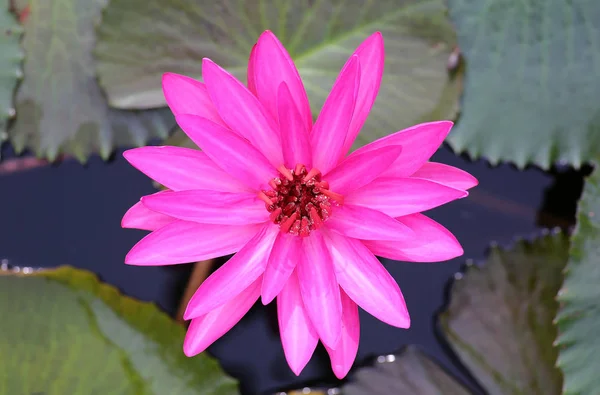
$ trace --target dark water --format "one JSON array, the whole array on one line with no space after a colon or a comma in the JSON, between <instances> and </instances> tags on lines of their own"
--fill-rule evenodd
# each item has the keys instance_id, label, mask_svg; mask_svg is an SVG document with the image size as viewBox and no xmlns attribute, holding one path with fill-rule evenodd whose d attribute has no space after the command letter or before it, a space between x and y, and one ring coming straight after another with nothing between
<instances>
[{"instance_id":1,"label":"dark water","mask_svg":"<svg viewBox=\"0 0 600 395\"><path fill-rule=\"evenodd\" d=\"M129 248L146 232L120 229L120 219L124 212L142 196L155 191L147 178L128 165L119 153L108 163L93 157L85 167L70 159L57 165L0 175L0 256L15 266L50 267L66 264L94 271L105 281L116 286L126 294L140 299L155 302L172 315L175 311L191 265L149 268L125 266L122 261ZM451 153L449 149L443 147L432 159L456 166L470 172L481 181L468 198L431 211L429 215L449 228L463 244L466 256L449 262L425 264L384 261L385 265L401 286L412 316L412 327L408 330L392 328L361 311L361 337L357 365L368 363L375 355L394 352L407 344L417 344L463 381L470 381L436 336L434 314L443 306L449 281L467 259L482 260L490 243L509 244L517 237L532 237L543 227L568 226L572 224L576 201L582 186L582 174L571 171L546 173L534 168L521 172L506 164L492 169L482 161L472 163ZM240 380L244 394L261 394L313 384L336 384L325 351L320 348L299 378L292 374L286 364L277 331L274 306L263 307L259 304L232 330L208 350L221 361L228 372ZM15 157L8 147L4 147L3 158Z\"/></svg>"}]
</instances>

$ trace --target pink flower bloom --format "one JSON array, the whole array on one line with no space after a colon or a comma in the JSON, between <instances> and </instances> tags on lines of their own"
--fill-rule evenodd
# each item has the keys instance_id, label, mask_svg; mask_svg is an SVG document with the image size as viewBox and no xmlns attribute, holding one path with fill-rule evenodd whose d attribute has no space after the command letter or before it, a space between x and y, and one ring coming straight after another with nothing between
<instances>
[{"instance_id":1,"label":"pink flower bloom","mask_svg":"<svg viewBox=\"0 0 600 395\"><path fill-rule=\"evenodd\" d=\"M125 262L134 265L163 265L193 262L237 253L202 284L189 303L184 319L192 319L184 344L185 355L196 356L235 325L260 297L265 304L277 298L279 326L285 356L292 370L298 375L310 359L319 339L329 352L334 373L340 378L346 376L356 356L359 338L358 305L382 321L400 328L409 328L410 320L402 292L375 255L396 260L424 262L448 260L464 253L451 232L419 212L468 196L466 190L478 184L476 178L454 167L428 161L450 131L453 122L444 121L421 124L390 135L347 155L375 100L383 74L384 50L382 34L375 33L362 43L343 68L314 125L306 92L292 60L273 33L266 31L251 52L248 69L248 87L207 58L203 60L203 83L178 74L164 74L163 83L164 95L180 126L203 151L174 147L143 147L125 152L128 162L169 189L144 197L124 215L122 226L153 231L131 249Z\"/></svg>"}]
</instances>

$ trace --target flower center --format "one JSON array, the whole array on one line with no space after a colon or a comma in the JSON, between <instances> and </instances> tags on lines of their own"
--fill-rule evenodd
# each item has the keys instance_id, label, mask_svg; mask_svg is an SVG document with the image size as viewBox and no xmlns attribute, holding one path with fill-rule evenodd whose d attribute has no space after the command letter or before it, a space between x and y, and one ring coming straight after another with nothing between
<instances>
[{"instance_id":1,"label":"flower center","mask_svg":"<svg viewBox=\"0 0 600 395\"><path fill-rule=\"evenodd\" d=\"M305 237L309 235L311 231L317 229L330 217L332 206L343 202L343 196L329 190L329 185L326 181L322 180L320 171L314 168L308 172L304 164L297 164L293 170L288 169L283 165L278 168L281 176L269 181L270 190L264 190L257 195L266 203L266 209L271 213L270 218L274 223L279 225L282 232Z\"/></svg>"}]
</instances>

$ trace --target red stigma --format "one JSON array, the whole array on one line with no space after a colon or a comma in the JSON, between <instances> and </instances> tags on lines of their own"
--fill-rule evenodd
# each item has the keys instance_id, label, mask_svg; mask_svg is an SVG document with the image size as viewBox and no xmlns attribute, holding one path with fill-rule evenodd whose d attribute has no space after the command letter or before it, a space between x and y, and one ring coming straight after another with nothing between
<instances>
[{"instance_id":1,"label":"red stigma","mask_svg":"<svg viewBox=\"0 0 600 395\"><path fill-rule=\"evenodd\" d=\"M307 170L303 164L297 164L293 169L289 169L282 165L278 169L281 175L269 181L269 186L273 189L261 191L257 196L265 202L266 209L271 213L270 218L274 223L279 225L282 232L305 237L309 235L311 231L319 228L330 217L332 204L343 204L343 196L329 190L329 184L321 179L321 172L316 169Z\"/></svg>"}]
</instances>

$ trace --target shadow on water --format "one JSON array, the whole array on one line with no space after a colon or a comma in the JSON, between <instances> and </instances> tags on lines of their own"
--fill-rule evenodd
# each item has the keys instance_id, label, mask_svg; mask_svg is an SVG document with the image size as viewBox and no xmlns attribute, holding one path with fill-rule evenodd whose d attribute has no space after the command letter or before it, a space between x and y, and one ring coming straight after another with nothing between
<instances>
[{"instance_id":1,"label":"shadow on water","mask_svg":"<svg viewBox=\"0 0 600 395\"><path fill-rule=\"evenodd\" d=\"M124 212L143 195L156 192L148 179L125 162L120 152L108 164L94 156L85 167L70 158L57 165L43 165L31 160L28 166L15 165L11 171L0 171L0 216L3 225L0 229L0 257L17 266L50 267L66 264L94 271L105 281L116 286L128 295L144 300L153 301L170 314L174 314L191 265L167 267L134 267L123 264L124 255L146 232L120 229L120 220ZM434 328L434 314L443 306L448 283L467 258L482 260L489 243L508 244L517 236L530 236L537 233L541 227L570 227L574 222L575 205L581 191L583 175L588 171L556 170L546 173L533 167L521 172L508 164L491 168L483 161L471 162L452 153L446 146L434 155L433 160L459 167L471 173L480 180L480 185L466 198L433 210L427 214L451 230L462 243L465 251L464 257L443 263L420 264L382 260L401 287L411 312L412 326L409 330L397 329L381 323L361 310L361 335L357 366L369 363L375 355L393 352L408 344L416 344L439 361L448 371L466 383L473 383L466 373L438 340ZM225 369L240 380L244 394L261 394L318 383L336 385L326 353L321 347L298 378L287 368L277 331L274 306L263 307L259 302L241 322L208 350L221 361ZM4 147L3 157L6 164L15 158L9 147Z\"/></svg>"}]
</instances>

